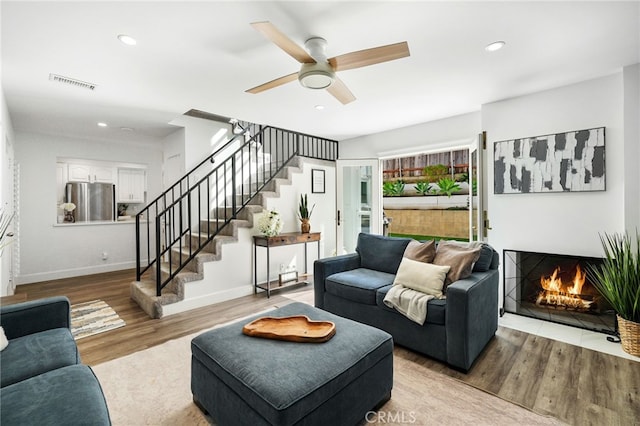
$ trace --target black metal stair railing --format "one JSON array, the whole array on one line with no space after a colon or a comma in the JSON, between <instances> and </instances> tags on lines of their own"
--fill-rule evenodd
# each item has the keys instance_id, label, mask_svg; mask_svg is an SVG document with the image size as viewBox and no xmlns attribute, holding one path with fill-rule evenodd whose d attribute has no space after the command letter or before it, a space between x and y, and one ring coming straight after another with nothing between
<instances>
[{"instance_id":1,"label":"black metal stair railing","mask_svg":"<svg viewBox=\"0 0 640 426\"><path fill-rule=\"evenodd\" d=\"M163 288L201 252L238 214L248 204L254 199L273 178L297 156L335 161L338 156L338 145L337 141L317 137L268 126L246 125L253 135L249 140L237 142L238 146L234 151L230 143L205 159L170 188L145 207L136 217L136 277L138 281L148 269L155 267L156 295L160 296ZM226 156L223 151L233 151Z\"/></svg>"},{"instance_id":2,"label":"black metal stair railing","mask_svg":"<svg viewBox=\"0 0 640 426\"><path fill-rule=\"evenodd\" d=\"M147 271L153 264L153 258L152 253L155 253L150 240L153 233L152 223L152 219L158 216L161 211L165 209L168 205L173 203L189 190L197 179L198 174L208 173L216 159L241 139L244 144L245 135L256 134L260 132L261 126L256 124L245 122L238 122L243 130L240 134L235 135L221 147L205 158L176 182L136 214L136 278L139 282L143 273ZM143 261L141 260L144 255L149 261L146 265L142 265ZM141 245L144 241L143 234L147 236L144 247Z\"/></svg>"}]
</instances>

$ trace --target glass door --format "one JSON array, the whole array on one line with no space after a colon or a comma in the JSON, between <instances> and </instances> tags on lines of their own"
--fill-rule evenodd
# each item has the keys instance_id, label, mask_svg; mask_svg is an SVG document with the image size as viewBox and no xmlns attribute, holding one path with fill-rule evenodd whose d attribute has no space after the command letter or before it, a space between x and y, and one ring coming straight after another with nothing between
<instances>
[{"instance_id":1,"label":"glass door","mask_svg":"<svg viewBox=\"0 0 640 426\"><path fill-rule=\"evenodd\" d=\"M363 160L337 160L336 186L337 198L337 254L342 254L355 252L359 232L375 234L382 234L381 183L379 159L365 159Z\"/></svg>"},{"instance_id":2,"label":"glass door","mask_svg":"<svg viewBox=\"0 0 640 426\"><path fill-rule=\"evenodd\" d=\"M483 174L482 172L483 158L484 134L479 134L477 142L475 146L471 146L469 150L470 167L468 176L469 176L469 241L481 241L485 238L484 231L484 215L485 215L483 199Z\"/></svg>"}]
</instances>

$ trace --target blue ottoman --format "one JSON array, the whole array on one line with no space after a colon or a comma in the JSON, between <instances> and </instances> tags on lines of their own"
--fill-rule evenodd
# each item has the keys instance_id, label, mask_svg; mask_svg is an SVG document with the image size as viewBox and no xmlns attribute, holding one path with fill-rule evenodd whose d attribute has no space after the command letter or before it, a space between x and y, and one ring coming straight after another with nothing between
<instances>
[{"instance_id":1,"label":"blue ottoman","mask_svg":"<svg viewBox=\"0 0 640 426\"><path fill-rule=\"evenodd\" d=\"M282 308L201 334L192 340L192 368L191 387L195 403L206 412L220 425L349 425L362 422L367 412L380 406L390 398L393 381L393 343L391 335L378 329L343 318L302 303L293 303ZM242 327L254 319L263 316L283 317L303 314L314 320L333 321L336 326L336 335L326 343L299 343L251 337L242 334Z\"/></svg>"}]
</instances>

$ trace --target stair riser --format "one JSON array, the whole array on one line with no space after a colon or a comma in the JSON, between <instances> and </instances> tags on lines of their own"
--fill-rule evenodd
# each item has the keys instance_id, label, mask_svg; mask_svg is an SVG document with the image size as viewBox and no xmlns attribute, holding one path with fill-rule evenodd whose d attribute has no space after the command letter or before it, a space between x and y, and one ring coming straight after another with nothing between
<instances>
[{"instance_id":1,"label":"stair riser","mask_svg":"<svg viewBox=\"0 0 640 426\"><path fill-rule=\"evenodd\" d=\"M202 243L204 242L206 238L204 236L200 237L194 235L194 236L189 237L192 242L194 250ZM201 251L201 253L214 253L215 255L215 244L213 240L211 241L205 245ZM225 234L218 234L221 235L227 235Z\"/></svg>"},{"instance_id":2,"label":"stair riser","mask_svg":"<svg viewBox=\"0 0 640 426\"><path fill-rule=\"evenodd\" d=\"M181 253L176 250L172 250L171 259L170 261L174 270L187 260L189 256L187 253ZM191 271L195 271L195 260L191 260L182 270ZM169 261L167 258L167 262ZM163 278L166 279L166 277ZM195 245L194 248L195 250Z\"/></svg>"},{"instance_id":3,"label":"stair riser","mask_svg":"<svg viewBox=\"0 0 640 426\"><path fill-rule=\"evenodd\" d=\"M172 294L176 296L175 300L168 303L173 303L180 300L184 299L184 286L180 284L176 278L174 278L164 287L162 291L163 295L168 294ZM164 267L161 273L162 276L161 279L163 283L168 277L168 273ZM155 294L155 268L154 271L151 275L149 279L153 282L154 286L154 296ZM161 304L165 304L164 302Z\"/></svg>"},{"instance_id":4,"label":"stair riser","mask_svg":"<svg viewBox=\"0 0 640 426\"><path fill-rule=\"evenodd\" d=\"M220 226L219 231L216 235L225 235L229 236L233 235L233 226L231 223L226 226L222 227L222 223L218 225L214 222L210 224L207 223L207 221L201 221L200 226L201 233L202 237L192 236L193 244L198 244L198 238L202 239L202 240L206 239L207 233L209 233L212 235L216 233L218 226Z\"/></svg>"},{"instance_id":5,"label":"stair riser","mask_svg":"<svg viewBox=\"0 0 640 426\"><path fill-rule=\"evenodd\" d=\"M238 186L237 191L239 192L243 191L245 194L251 193L255 193L258 189L263 187L268 190L273 190L275 187L273 180L265 185L261 175L258 180L251 180L251 182L247 181L243 184L245 185Z\"/></svg>"},{"instance_id":6,"label":"stair riser","mask_svg":"<svg viewBox=\"0 0 640 426\"><path fill-rule=\"evenodd\" d=\"M161 281L164 282L169 278L168 265L161 269ZM189 265L185 266L182 271L186 271L193 272L189 266L195 262L191 261ZM156 272L155 267L150 277L151 279L155 281L156 279ZM165 288L169 287L173 287L176 285L173 279ZM178 265L173 265L174 271L177 266Z\"/></svg>"},{"instance_id":7,"label":"stair riser","mask_svg":"<svg viewBox=\"0 0 640 426\"><path fill-rule=\"evenodd\" d=\"M253 215L262 211L263 207L260 205L255 205L251 204L246 206L243 210L238 213L236 219L243 220L249 220L249 221L253 219ZM226 217L230 218L233 213L232 208L228 208L218 207L217 210L218 217L222 218Z\"/></svg>"}]
</instances>

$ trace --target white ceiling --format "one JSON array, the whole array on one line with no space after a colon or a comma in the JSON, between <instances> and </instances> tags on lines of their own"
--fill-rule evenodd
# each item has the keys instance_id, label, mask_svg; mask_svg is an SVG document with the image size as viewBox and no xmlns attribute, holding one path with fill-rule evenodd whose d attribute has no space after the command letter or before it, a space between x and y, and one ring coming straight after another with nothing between
<instances>
[{"instance_id":1,"label":"white ceiling","mask_svg":"<svg viewBox=\"0 0 640 426\"><path fill-rule=\"evenodd\" d=\"M163 1L119 2L1 1L2 84L14 129L128 141L154 140L175 130L168 122L192 108L340 140L479 110L482 104L611 74L640 61L640 1L484 2L325 1L319 2L228 1L170 2ZM296 82L256 95L245 93L246 89L298 70L298 63L258 33L248 23L269 20L301 46L309 36L323 36L328 42L328 56L407 40L411 57L338 74L358 99L344 106L326 92L304 89ZM97 84L94 92L49 81L50 72ZM484 45L497 40L507 41L506 48L494 53L485 52ZM115 36L124 33L138 39L135 47L123 45ZM99 120L109 124L109 128L97 128ZM326 106L321 112L313 108L318 104Z\"/></svg>"}]
</instances>

